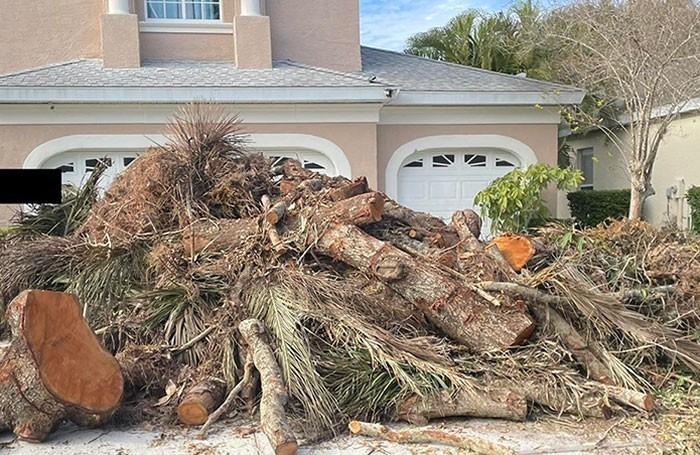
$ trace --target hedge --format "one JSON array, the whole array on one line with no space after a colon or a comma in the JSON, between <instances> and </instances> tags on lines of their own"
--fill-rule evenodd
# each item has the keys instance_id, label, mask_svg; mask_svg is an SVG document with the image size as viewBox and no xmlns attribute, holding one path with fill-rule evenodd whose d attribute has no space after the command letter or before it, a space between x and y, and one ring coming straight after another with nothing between
<instances>
[{"instance_id":1,"label":"hedge","mask_svg":"<svg viewBox=\"0 0 700 455\"><path fill-rule=\"evenodd\" d=\"M583 227L591 227L599 224L609 218L618 219L624 218L628 215L630 202L630 189L624 190L602 190L598 191L584 190L569 193L567 196L571 214L578 224Z\"/></svg>"},{"instance_id":2,"label":"hedge","mask_svg":"<svg viewBox=\"0 0 700 455\"><path fill-rule=\"evenodd\" d=\"M694 186L688 190L686 194L686 198L691 209L692 231L693 233L700 234L700 187Z\"/></svg>"}]
</instances>

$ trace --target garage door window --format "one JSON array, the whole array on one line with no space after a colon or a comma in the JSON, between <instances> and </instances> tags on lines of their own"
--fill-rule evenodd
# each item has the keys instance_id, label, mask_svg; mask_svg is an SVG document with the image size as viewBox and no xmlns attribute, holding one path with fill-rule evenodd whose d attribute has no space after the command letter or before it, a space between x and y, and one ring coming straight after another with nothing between
<instances>
[{"instance_id":1,"label":"garage door window","mask_svg":"<svg viewBox=\"0 0 700 455\"><path fill-rule=\"evenodd\" d=\"M41 168L50 169L60 169L62 173L62 183L78 186L82 185L87 179L90 173L93 172L99 161L106 158L108 166L100 182L100 186L104 188L109 186L118 173L122 171L132 163L140 154L136 152L104 152L76 151L74 152L65 152L52 157L43 164Z\"/></svg>"},{"instance_id":2,"label":"garage door window","mask_svg":"<svg viewBox=\"0 0 700 455\"><path fill-rule=\"evenodd\" d=\"M465 154L464 159L465 163L470 167L486 167L487 163L487 158L485 155L475 154Z\"/></svg>"},{"instance_id":3,"label":"garage door window","mask_svg":"<svg viewBox=\"0 0 700 455\"><path fill-rule=\"evenodd\" d=\"M289 159L293 159L301 162L304 168L325 174L331 176L337 175L333 163L324 155L318 152L310 151L263 151L263 154L267 156L273 160L272 166L277 166L282 164Z\"/></svg>"}]
</instances>

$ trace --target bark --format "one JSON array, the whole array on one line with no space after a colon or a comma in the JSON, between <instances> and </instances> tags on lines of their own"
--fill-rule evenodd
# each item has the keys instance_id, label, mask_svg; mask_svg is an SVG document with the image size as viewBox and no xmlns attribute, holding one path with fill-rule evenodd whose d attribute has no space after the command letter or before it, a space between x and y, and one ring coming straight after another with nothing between
<instances>
[{"instance_id":1,"label":"bark","mask_svg":"<svg viewBox=\"0 0 700 455\"><path fill-rule=\"evenodd\" d=\"M630 203L628 218L632 220L636 220L641 219L642 215L643 205L645 199L644 192L636 189L633 184L631 188Z\"/></svg>"},{"instance_id":2,"label":"bark","mask_svg":"<svg viewBox=\"0 0 700 455\"><path fill-rule=\"evenodd\" d=\"M452 434L444 431L424 428L411 428L403 430L391 430L384 425L355 421L349 422L349 429L352 434L384 439L396 443L420 443L429 444L434 443L447 445L465 449L473 453L492 455L515 455L516 452L509 448L477 438L470 437Z\"/></svg>"},{"instance_id":3,"label":"bark","mask_svg":"<svg viewBox=\"0 0 700 455\"><path fill-rule=\"evenodd\" d=\"M240 323L239 328L252 353L252 357L255 368L259 371L262 390L262 398L260 404L261 426L277 455L296 454L298 446L296 439L287 420L284 408L288 401L287 389L283 379L279 366L271 348L264 338L265 329L259 321L254 319L249 319Z\"/></svg>"},{"instance_id":4,"label":"bark","mask_svg":"<svg viewBox=\"0 0 700 455\"><path fill-rule=\"evenodd\" d=\"M173 357L171 349L162 346L142 345L135 345L131 344L115 356L123 376L126 390L128 394L134 394L143 391L149 394L159 391L163 391L170 380L176 379L182 366L177 363Z\"/></svg>"},{"instance_id":5,"label":"bark","mask_svg":"<svg viewBox=\"0 0 700 455\"><path fill-rule=\"evenodd\" d=\"M262 198L263 208L266 213L266 215L263 221L263 227L267 234L273 249L278 255L282 255L286 253L287 249L281 239L278 231L277 230L276 222L272 224L268 219L268 215L273 214L272 209L272 204L269 196L265 195ZM286 204L282 201L281 201L274 205L277 207L286 207ZM275 219L279 221L276 214Z\"/></svg>"},{"instance_id":6,"label":"bark","mask_svg":"<svg viewBox=\"0 0 700 455\"><path fill-rule=\"evenodd\" d=\"M209 417L221 404L224 398L225 385L223 382L215 380L207 380L196 384L187 392L178 406L177 413L180 421L187 425L201 425L205 423Z\"/></svg>"},{"instance_id":7,"label":"bark","mask_svg":"<svg viewBox=\"0 0 700 455\"><path fill-rule=\"evenodd\" d=\"M384 207L384 216L398 220L410 227L419 235L423 237L423 241L432 246L440 248L449 248L454 246L460 241L459 237L452 226L447 226L443 220L427 213L417 212L402 206L390 199L386 199Z\"/></svg>"},{"instance_id":8,"label":"bark","mask_svg":"<svg viewBox=\"0 0 700 455\"><path fill-rule=\"evenodd\" d=\"M511 233L495 237L490 243L496 245L512 269L516 272L520 272L535 255L536 250L531 240L524 236L512 234Z\"/></svg>"},{"instance_id":9,"label":"bark","mask_svg":"<svg viewBox=\"0 0 700 455\"><path fill-rule=\"evenodd\" d=\"M64 419L68 419L80 425L97 425L109 419L120 403L123 392L123 379L117 361L103 349L96 337L82 317L78 302L72 294L31 290L23 292L14 299L8 307L6 315L13 337L0 363L0 429L10 429L21 439L36 442L42 441Z\"/></svg>"},{"instance_id":10,"label":"bark","mask_svg":"<svg viewBox=\"0 0 700 455\"><path fill-rule=\"evenodd\" d=\"M381 193L375 192L370 192L337 202L328 209L322 211L323 215L326 219L331 219L346 223L350 223L354 225L359 226L375 223L381 220L384 207L384 198Z\"/></svg>"},{"instance_id":11,"label":"bark","mask_svg":"<svg viewBox=\"0 0 700 455\"><path fill-rule=\"evenodd\" d=\"M524 396L507 389L499 389L491 391L470 393L465 391L455 392L443 391L424 396L415 395L400 406L397 415L399 419L406 420L412 423L424 425L431 419L458 416L468 416L494 418L499 418L516 421L525 421L528 411L527 402Z\"/></svg>"},{"instance_id":12,"label":"bark","mask_svg":"<svg viewBox=\"0 0 700 455\"><path fill-rule=\"evenodd\" d=\"M270 207L265 216L266 221L272 225L276 225L283 219L285 215L287 210L287 206L285 201L279 201Z\"/></svg>"},{"instance_id":13,"label":"bark","mask_svg":"<svg viewBox=\"0 0 700 455\"><path fill-rule=\"evenodd\" d=\"M488 383L495 390L502 388L509 390L520 390L527 398L530 402L538 404L555 412L593 418L608 419L612 416L612 410L605 401L605 394L602 388L595 388L590 392L585 394L579 399L568 396L544 383L533 380L528 381L496 380Z\"/></svg>"},{"instance_id":14,"label":"bark","mask_svg":"<svg viewBox=\"0 0 700 455\"><path fill-rule=\"evenodd\" d=\"M220 219L215 222L210 220L208 221L197 221L188 227L183 235L183 244L186 254L193 256L206 250L215 251L226 249L236 249L241 247L260 232L258 220L254 219Z\"/></svg>"},{"instance_id":15,"label":"bark","mask_svg":"<svg viewBox=\"0 0 700 455\"><path fill-rule=\"evenodd\" d=\"M530 305L530 308L540 322L547 320L552 326L562 342L570 351L574 357L584 368L587 372L589 378L605 384L614 385L614 375L606 365L591 350L587 341L574 327L570 325L558 311L543 304L535 303Z\"/></svg>"},{"instance_id":16,"label":"bark","mask_svg":"<svg viewBox=\"0 0 700 455\"><path fill-rule=\"evenodd\" d=\"M644 393L621 387L611 386L606 386L605 389L609 396L614 400L620 403L643 411L650 412L654 409L655 405L654 397L650 394Z\"/></svg>"},{"instance_id":17,"label":"bark","mask_svg":"<svg viewBox=\"0 0 700 455\"><path fill-rule=\"evenodd\" d=\"M482 221L479 215L472 210L462 210L454 213L452 217L451 224L456 228L461 239L466 239L472 237L478 240L481 234Z\"/></svg>"},{"instance_id":18,"label":"bark","mask_svg":"<svg viewBox=\"0 0 700 455\"><path fill-rule=\"evenodd\" d=\"M495 306L449 274L396 248L389 243L381 241L365 233L354 225L331 223L324 228L314 244L317 251L377 277L400 295L418 307L427 317L449 337L477 351L492 349L503 349L520 343L530 335L534 328L534 321L521 309L515 306ZM390 262L401 266L401 279L396 279L397 273L389 273L383 268L377 268L376 264L386 264Z\"/></svg>"},{"instance_id":19,"label":"bark","mask_svg":"<svg viewBox=\"0 0 700 455\"><path fill-rule=\"evenodd\" d=\"M328 194L329 199L336 202L369 192L369 186L366 177L359 177L352 182L344 186L331 190Z\"/></svg>"}]
</instances>

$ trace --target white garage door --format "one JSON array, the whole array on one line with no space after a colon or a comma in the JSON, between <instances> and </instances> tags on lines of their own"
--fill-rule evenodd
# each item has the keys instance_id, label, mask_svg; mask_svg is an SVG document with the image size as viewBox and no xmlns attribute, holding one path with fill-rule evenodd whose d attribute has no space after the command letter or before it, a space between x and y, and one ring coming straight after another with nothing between
<instances>
[{"instance_id":1,"label":"white garage door","mask_svg":"<svg viewBox=\"0 0 700 455\"><path fill-rule=\"evenodd\" d=\"M134 151L127 152L111 151L77 151L61 153L50 158L42 164L42 168L49 169L54 169L59 168L62 172L62 183L66 184L70 183L77 186L82 185L87 179L97 164L99 160L106 159L109 166L103 175L99 185L103 188L108 187L112 182L118 173L122 171L141 154Z\"/></svg>"},{"instance_id":2,"label":"white garage door","mask_svg":"<svg viewBox=\"0 0 700 455\"><path fill-rule=\"evenodd\" d=\"M473 209L479 212L474 206L474 198L478 192L484 189L495 179L506 174L521 164L515 156L503 151L492 149L449 149L445 150L432 150L417 152L406 159L399 170L398 183L398 201L409 208L419 211L429 212L448 221L456 210Z\"/></svg>"}]
</instances>

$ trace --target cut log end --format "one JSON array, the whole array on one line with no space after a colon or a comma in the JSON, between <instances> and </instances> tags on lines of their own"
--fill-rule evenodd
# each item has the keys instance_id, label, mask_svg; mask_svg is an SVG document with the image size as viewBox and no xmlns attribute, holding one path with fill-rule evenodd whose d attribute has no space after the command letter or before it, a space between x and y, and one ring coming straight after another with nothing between
<instances>
[{"instance_id":1,"label":"cut log end","mask_svg":"<svg viewBox=\"0 0 700 455\"><path fill-rule=\"evenodd\" d=\"M209 416L209 412L205 406L201 403L195 402L189 402L187 403L182 403L177 410L178 418L184 423L191 426L202 425L206 422Z\"/></svg>"},{"instance_id":2,"label":"cut log end","mask_svg":"<svg viewBox=\"0 0 700 455\"><path fill-rule=\"evenodd\" d=\"M88 412L97 414L112 411L120 401L123 391L123 378L116 360L101 347L97 339L80 315L78 303L75 297L69 294L41 291L27 291L15 299L14 305L23 309L22 333L34 358L44 383L51 393L64 402L77 406Z\"/></svg>"},{"instance_id":3,"label":"cut log end","mask_svg":"<svg viewBox=\"0 0 700 455\"><path fill-rule=\"evenodd\" d=\"M361 422L357 421L351 421L348 426L351 433L354 434L358 434L362 430L362 426Z\"/></svg>"},{"instance_id":4,"label":"cut log end","mask_svg":"<svg viewBox=\"0 0 700 455\"><path fill-rule=\"evenodd\" d=\"M519 272L532 258L536 251L531 240L526 237L509 233L495 238L491 241L491 245L496 245L503 256L514 271Z\"/></svg>"},{"instance_id":5,"label":"cut log end","mask_svg":"<svg viewBox=\"0 0 700 455\"><path fill-rule=\"evenodd\" d=\"M0 364L0 397L4 403L0 402L0 428L12 429L19 438L35 442L44 440L60 420L69 419L80 425L91 426L106 421L120 403L124 386L124 381L118 363L100 344L96 337L82 317L77 299L71 294L42 291L24 291L12 301L7 310L7 320L12 330L13 338Z\"/></svg>"},{"instance_id":6,"label":"cut log end","mask_svg":"<svg viewBox=\"0 0 700 455\"><path fill-rule=\"evenodd\" d=\"M298 444L295 442L287 442L277 447L275 451L276 455L294 455L297 453L298 449Z\"/></svg>"}]
</instances>

